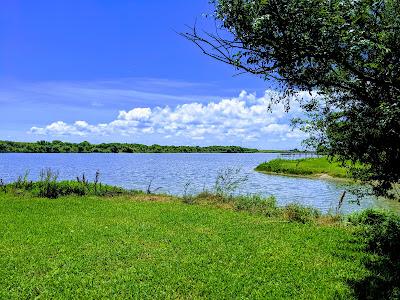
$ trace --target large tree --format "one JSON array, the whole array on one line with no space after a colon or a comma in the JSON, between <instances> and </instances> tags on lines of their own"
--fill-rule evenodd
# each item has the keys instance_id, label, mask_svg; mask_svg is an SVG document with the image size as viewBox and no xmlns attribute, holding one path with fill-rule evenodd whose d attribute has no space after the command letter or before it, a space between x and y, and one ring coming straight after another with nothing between
<instances>
[{"instance_id":1,"label":"large tree","mask_svg":"<svg viewBox=\"0 0 400 300\"><path fill-rule=\"evenodd\" d=\"M319 96L300 99L303 107L308 113L309 118L302 122L303 128L311 133L311 138L307 141L348 165L352 175L356 178L372 184L377 195L387 195L393 192L392 187L400 182L400 0L218 0L213 2L215 6L214 18L218 21L216 33L201 32L195 27L183 34L202 49L204 53L216 59L234 66L239 70L261 76L266 80L273 80L277 82L285 95L307 90Z\"/></svg>"}]
</instances>

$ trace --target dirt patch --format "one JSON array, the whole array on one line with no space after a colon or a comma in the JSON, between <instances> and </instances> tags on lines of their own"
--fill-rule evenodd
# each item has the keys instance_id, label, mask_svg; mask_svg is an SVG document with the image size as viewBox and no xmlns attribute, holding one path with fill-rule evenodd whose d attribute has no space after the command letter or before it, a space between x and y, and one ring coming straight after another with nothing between
<instances>
[{"instance_id":1,"label":"dirt patch","mask_svg":"<svg viewBox=\"0 0 400 300\"><path fill-rule=\"evenodd\" d=\"M317 174L318 178L323 179L331 179L335 178L327 174L318 174L318 176Z\"/></svg>"},{"instance_id":2,"label":"dirt patch","mask_svg":"<svg viewBox=\"0 0 400 300\"><path fill-rule=\"evenodd\" d=\"M304 178L313 179L328 180L346 182L354 182L351 178L334 177L325 173L316 174L308 175L292 174L286 173L282 173L263 171L257 171L256 169L257 172L262 173L269 175L284 176L291 177Z\"/></svg>"}]
</instances>

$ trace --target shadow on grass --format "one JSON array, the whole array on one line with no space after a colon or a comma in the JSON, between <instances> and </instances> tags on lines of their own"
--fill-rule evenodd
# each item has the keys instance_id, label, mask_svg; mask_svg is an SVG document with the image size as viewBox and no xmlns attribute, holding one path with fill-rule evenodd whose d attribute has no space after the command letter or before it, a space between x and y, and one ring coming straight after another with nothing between
<instances>
[{"instance_id":1,"label":"shadow on grass","mask_svg":"<svg viewBox=\"0 0 400 300\"><path fill-rule=\"evenodd\" d=\"M371 254L364 264L370 274L364 278L350 283L355 295L359 299L400 299L400 216L392 212L388 212L376 210L367 210L350 217L350 222L359 226L360 230L357 235L364 242L365 250Z\"/></svg>"},{"instance_id":2,"label":"shadow on grass","mask_svg":"<svg viewBox=\"0 0 400 300\"><path fill-rule=\"evenodd\" d=\"M358 281L354 281L349 283L352 288L357 299L400 299L400 263L395 264L388 258L383 258L382 257L369 260L365 265L372 274Z\"/></svg>"}]
</instances>

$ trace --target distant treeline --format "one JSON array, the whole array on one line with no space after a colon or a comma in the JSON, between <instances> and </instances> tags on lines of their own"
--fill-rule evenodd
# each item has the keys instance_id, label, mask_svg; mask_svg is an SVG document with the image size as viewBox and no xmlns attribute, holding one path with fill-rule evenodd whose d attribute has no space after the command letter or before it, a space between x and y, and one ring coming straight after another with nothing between
<instances>
[{"instance_id":1,"label":"distant treeline","mask_svg":"<svg viewBox=\"0 0 400 300\"><path fill-rule=\"evenodd\" d=\"M163 146L155 144L150 146L142 144L111 143L93 144L88 142L72 143L57 141L47 142L49 141L27 142L0 141L0 153L251 153L262 152L257 149L245 148L237 146L209 146L205 147L195 146Z\"/></svg>"}]
</instances>

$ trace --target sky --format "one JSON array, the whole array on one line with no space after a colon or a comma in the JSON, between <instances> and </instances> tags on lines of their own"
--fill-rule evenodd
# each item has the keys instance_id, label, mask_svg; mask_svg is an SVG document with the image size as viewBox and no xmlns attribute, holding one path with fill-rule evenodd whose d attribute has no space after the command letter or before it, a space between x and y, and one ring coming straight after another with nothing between
<instances>
[{"instance_id":1,"label":"sky","mask_svg":"<svg viewBox=\"0 0 400 300\"><path fill-rule=\"evenodd\" d=\"M102 0L3 0L0 18L0 139L19 141L56 140L79 142L86 140L93 143L120 142L171 145L234 145L264 149L290 149L299 147L304 134L290 128L290 119L302 113L295 103L288 114L280 103L268 110L269 100L277 95L273 83L246 74L238 75L236 69L207 57L193 44L178 34L194 24L209 31L214 30L214 22L204 15L211 13L213 7L205 0L120 0L116 1Z\"/></svg>"}]
</instances>

